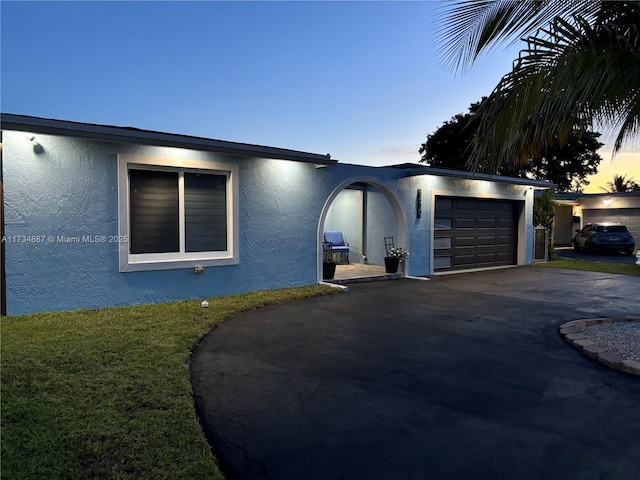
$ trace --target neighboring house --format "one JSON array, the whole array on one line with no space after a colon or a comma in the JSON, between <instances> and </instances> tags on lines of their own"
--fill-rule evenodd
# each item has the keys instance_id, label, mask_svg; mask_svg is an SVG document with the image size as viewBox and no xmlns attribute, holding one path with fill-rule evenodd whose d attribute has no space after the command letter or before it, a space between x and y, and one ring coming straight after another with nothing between
<instances>
[{"instance_id":1,"label":"neighboring house","mask_svg":"<svg viewBox=\"0 0 640 480\"><path fill-rule=\"evenodd\" d=\"M569 246L576 230L580 229L588 223L609 223L625 225L634 237L637 245L640 238L640 191L631 191L633 192L585 194L581 193L555 194L556 203L554 223L554 244L560 246Z\"/></svg>"},{"instance_id":2,"label":"neighboring house","mask_svg":"<svg viewBox=\"0 0 640 480\"><path fill-rule=\"evenodd\" d=\"M248 291L313 284L322 281L322 243L324 230L343 230L352 250L351 261L383 265L385 236L394 236L395 244L411 250L404 273L418 277L435 273L531 264L533 256L532 204L534 188L549 188L549 183L504 177L491 177L416 165L377 167L340 164L326 155L129 128L2 114L2 155L3 193L0 303L5 314L137 304L210 297Z\"/></svg>"}]
</instances>

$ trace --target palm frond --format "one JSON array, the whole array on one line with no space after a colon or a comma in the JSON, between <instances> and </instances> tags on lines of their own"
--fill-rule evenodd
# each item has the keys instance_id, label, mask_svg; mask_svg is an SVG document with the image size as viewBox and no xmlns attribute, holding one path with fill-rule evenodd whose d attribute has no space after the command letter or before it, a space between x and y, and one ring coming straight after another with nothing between
<instances>
[{"instance_id":1,"label":"palm frond","mask_svg":"<svg viewBox=\"0 0 640 480\"><path fill-rule=\"evenodd\" d=\"M619 149L626 137L637 132L640 115L640 42L637 27L640 23L640 5L635 4L625 12L624 20L604 25L592 25L586 17L575 15L569 19L556 17L548 26L527 39L527 48L522 51L511 72L504 76L489 97L481 103L478 113L481 119L478 133L474 139L470 162L474 168L486 161L495 166L513 162L524 162L537 155L548 142L564 142L573 133L583 131L597 123L610 125L620 129L614 148Z\"/></svg>"},{"instance_id":2,"label":"palm frond","mask_svg":"<svg viewBox=\"0 0 640 480\"><path fill-rule=\"evenodd\" d=\"M438 42L438 52L445 64L456 70L467 67L472 64L481 52L498 46L506 42L515 43L523 37L530 36L557 17L570 18L577 13L588 18L593 18L601 12L602 0L550 0L546 1L514 0L455 0L450 2L446 2L438 13L440 26L436 31Z\"/></svg>"}]
</instances>

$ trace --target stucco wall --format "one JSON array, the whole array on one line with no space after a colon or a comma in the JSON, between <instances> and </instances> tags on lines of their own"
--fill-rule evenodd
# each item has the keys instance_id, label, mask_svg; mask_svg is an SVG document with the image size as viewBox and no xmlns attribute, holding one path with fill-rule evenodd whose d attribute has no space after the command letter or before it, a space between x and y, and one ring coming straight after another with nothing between
<instances>
[{"instance_id":1,"label":"stucco wall","mask_svg":"<svg viewBox=\"0 0 640 480\"><path fill-rule=\"evenodd\" d=\"M417 276L432 274L432 256L431 245L433 218L433 209L435 197L439 195L507 199L522 202L522 211L518 229L518 265L532 264L533 260L533 188L525 186L481 180L471 180L437 176L422 175L405 178L398 180L398 189L406 209L409 236L408 245L410 256L407 266L409 274ZM417 189L422 189L422 212L421 219L417 217Z\"/></svg>"},{"instance_id":2,"label":"stucco wall","mask_svg":"<svg viewBox=\"0 0 640 480\"><path fill-rule=\"evenodd\" d=\"M397 227L393 211L389 202L382 193L374 189L367 190L367 220L366 224L367 232L367 239L366 252L369 264L376 265L384 265L384 258L386 255L384 241L384 237L394 237L395 246L407 248L399 243Z\"/></svg>"},{"instance_id":3,"label":"stucco wall","mask_svg":"<svg viewBox=\"0 0 640 480\"><path fill-rule=\"evenodd\" d=\"M349 244L349 263L360 263L363 237L362 233L363 215L363 190L346 189L340 192L329 208L325 222L323 231L342 231L344 240Z\"/></svg>"},{"instance_id":4,"label":"stucco wall","mask_svg":"<svg viewBox=\"0 0 640 480\"><path fill-rule=\"evenodd\" d=\"M7 314L161 302L183 299L198 299L247 291L313 284L321 278L321 243L323 227L335 225L331 207L348 185L358 181L373 186L364 197L365 251L371 263L381 264L384 253L383 236L394 236L397 244L411 251L406 268L410 275L431 275L431 253L430 249L433 199L436 194L483 196L524 200L526 205L520 224L519 264L531 263L533 252L532 203L534 193L529 187L431 176L406 177L407 171L342 164L317 169L313 164L241 157L181 149L110 143L38 134L37 139L44 151L35 153L27 132L3 131L3 172L5 204ZM196 275L191 268L158 271L118 272L118 244L109 240L118 236L117 154L124 154L206 161L239 165L239 264L206 268L204 274ZM422 218L416 218L416 190L423 188ZM97 242L83 241L87 238L105 237L107 241Z\"/></svg>"},{"instance_id":5,"label":"stucco wall","mask_svg":"<svg viewBox=\"0 0 640 480\"><path fill-rule=\"evenodd\" d=\"M26 133L4 131L3 148L5 209L7 304L8 314L146 303L192 298L203 298L239 292L316 283L316 235L318 220L325 199L332 188L330 175L310 180L317 172L313 165L286 161L249 159L180 149L113 144L43 135L36 136L45 151L35 154ZM117 236L117 153L175 158L208 160L239 165L239 193L240 265L208 267L202 275L195 275L192 269L119 273L118 268L118 244L113 242L91 243L73 240L78 237Z\"/></svg>"},{"instance_id":6,"label":"stucco wall","mask_svg":"<svg viewBox=\"0 0 640 480\"><path fill-rule=\"evenodd\" d=\"M369 184L361 189L345 189L340 192L329 207L323 230L341 230L350 247L350 254L349 259L351 263L363 263L362 253L367 256L367 263L373 265L384 265L385 250L384 245L384 237L391 236L395 238L397 243L397 224L395 216L388 199L379 191Z\"/></svg>"}]
</instances>

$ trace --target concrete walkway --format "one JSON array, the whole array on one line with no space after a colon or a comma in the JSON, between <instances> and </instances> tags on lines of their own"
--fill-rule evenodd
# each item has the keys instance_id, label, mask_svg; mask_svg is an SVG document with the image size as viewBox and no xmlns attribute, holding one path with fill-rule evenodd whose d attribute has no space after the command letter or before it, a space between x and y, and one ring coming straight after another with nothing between
<instances>
[{"instance_id":1,"label":"concrete walkway","mask_svg":"<svg viewBox=\"0 0 640 480\"><path fill-rule=\"evenodd\" d=\"M607 316L640 316L639 278L574 271L525 267L477 273L433 277L431 282L400 280L350 285L350 292L269 307L238 316L206 336L193 352L191 368L196 407L209 440L227 478L268 479L634 479L640 470L640 382L636 376L613 371L573 350L559 335L557 326L569 320Z\"/></svg>"}]
</instances>

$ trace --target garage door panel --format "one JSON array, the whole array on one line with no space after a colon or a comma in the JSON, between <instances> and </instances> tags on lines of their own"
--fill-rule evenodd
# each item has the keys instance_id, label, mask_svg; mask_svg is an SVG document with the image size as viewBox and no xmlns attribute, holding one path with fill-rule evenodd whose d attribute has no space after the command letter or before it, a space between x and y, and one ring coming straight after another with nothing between
<instances>
[{"instance_id":1,"label":"garage door panel","mask_svg":"<svg viewBox=\"0 0 640 480\"><path fill-rule=\"evenodd\" d=\"M454 242L454 248L465 247L475 247L475 237L455 237Z\"/></svg>"},{"instance_id":2,"label":"garage door panel","mask_svg":"<svg viewBox=\"0 0 640 480\"><path fill-rule=\"evenodd\" d=\"M475 259L475 254L469 254L465 255L464 254L460 255L452 256L453 260L453 267L467 267L475 264L476 260Z\"/></svg>"},{"instance_id":3,"label":"garage door panel","mask_svg":"<svg viewBox=\"0 0 640 480\"><path fill-rule=\"evenodd\" d=\"M476 223L476 219L474 218L457 218L455 219L454 220L454 228L475 228Z\"/></svg>"},{"instance_id":4,"label":"garage door panel","mask_svg":"<svg viewBox=\"0 0 640 480\"><path fill-rule=\"evenodd\" d=\"M455 210L460 211L475 211L476 209L476 204L474 200L461 199L457 199L456 201L455 199L454 206Z\"/></svg>"},{"instance_id":5,"label":"garage door panel","mask_svg":"<svg viewBox=\"0 0 640 480\"><path fill-rule=\"evenodd\" d=\"M496 244L499 246L510 246L513 244L514 240L513 236L509 235L498 235Z\"/></svg>"},{"instance_id":6,"label":"garage door panel","mask_svg":"<svg viewBox=\"0 0 640 480\"><path fill-rule=\"evenodd\" d=\"M478 228L495 228L496 226L496 219L494 218L481 218L479 219L478 220Z\"/></svg>"},{"instance_id":7,"label":"garage door panel","mask_svg":"<svg viewBox=\"0 0 640 480\"><path fill-rule=\"evenodd\" d=\"M495 253L479 253L476 260L478 264L491 264L495 263L496 259L496 257Z\"/></svg>"},{"instance_id":8,"label":"garage door panel","mask_svg":"<svg viewBox=\"0 0 640 480\"><path fill-rule=\"evenodd\" d=\"M497 258L498 262L500 262L506 265L508 265L512 258L511 252L498 252L497 254Z\"/></svg>"},{"instance_id":9,"label":"garage door panel","mask_svg":"<svg viewBox=\"0 0 640 480\"><path fill-rule=\"evenodd\" d=\"M449 198L441 198L438 206L440 211L452 211L453 209L453 200Z\"/></svg>"},{"instance_id":10,"label":"garage door panel","mask_svg":"<svg viewBox=\"0 0 640 480\"><path fill-rule=\"evenodd\" d=\"M452 248L452 237L435 237L434 240L434 248L437 249L448 249Z\"/></svg>"},{"instance_id":11,"label":"garage door panel","mask_svg":"<svg viewBox=\"0 0 640 480\"><path fill-rule=\"evenodd\" d=\"M451 220L451 227L446 229L435 227L434 250L434 269L438 271L462 269L483 268L494 266L517 264L517 218L520 202L490 199L445 197L437 196L435 203L435 225L442 225L445 218ZM451 239L450 248L448 242L444 237Z\"/></svg>"},{"instance_id":12,"label":"garage door panel","mask_svg":"<svg viewBox=\"0 0 640 480\"><path fill-rule=\"evenodd\" d=\"M477 203L477 210L482 211L488 211L495 212L496 210L496 202L495 202L487 200Z\"/></svg>"},{"instance_id":13,"label":"garage door panel","mask_svg":"<svg viewBox=\"0 0 640 480\"><path fill-rule=\"evenodd\" d=\"M496 237L492 235L493 236L478 236L477 239L477 246L488 246L495 245L496 243Z\"/></svg>"}]
</instances>

